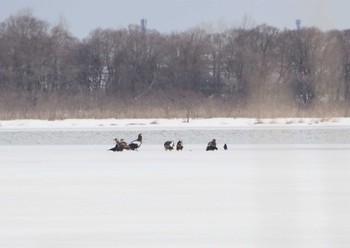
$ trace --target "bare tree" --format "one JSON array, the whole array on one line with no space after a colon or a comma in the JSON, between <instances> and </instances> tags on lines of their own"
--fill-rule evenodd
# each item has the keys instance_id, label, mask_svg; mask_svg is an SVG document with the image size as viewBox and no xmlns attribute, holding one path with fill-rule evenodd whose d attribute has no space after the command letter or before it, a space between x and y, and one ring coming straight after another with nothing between
<instances>
[{"instance_id":1,"label":"bare tree","mask_svg":"<svg viewBox=\"0 0 350 248\"><path fill-rule=\"evenodd\" d=\"M226 86L226 91L225 95L229 96L233 101L234 99L234 104L245 105L247 102L249 94L250 77L252 69L251 64L251 51L249 50L246 42L248 34L245 30L241 29L236 30L227 30L227 41L224 50L223 63L224 79Z\"/></svg>"},{"instance_id":2,"label":"bare tree","mask_svg":"<svg viewBox=\"0 0 350 248\"><path fill-rule=\"evenodd\" d=\"M314 29L304 29L299 30L289 31L287 36L289 41L288 46L287 58L290 77L291 80L289 84L293 93L294 99L299 107L304 107L310 105L313 101L315 97L315 74L316 70L314 61L315 55L313 47L313 39L318 31Z\"/></svg>"},{"instance_id":3,"label":"bare tree","mask_svg":"<svg viewBox=\"0 0 350 248\"><path fill-rule=\"evenodd\" d=\"M257 118L260 119L261 112L263 103L271 102L270 98L274 96L271 93L272 89L275 85L272 85L273 79L273 73L276 67L276 42L278 34L278 30L273 27L265 25L260 25L250 31L246 41L248 44L250 50L253 51L252 59L253 71L251 72L254 76L253 80L254 84L251 87L251 93L255 99L258 106Z\"/></svg>"},{"instance_id":4,"label":"bare tree","mask_svg":"<svg viewBox=\"0 0 350 248\"><path fill-rule=\"evenodd\" d=\"M206 44L207 34L202 29L195 29L179 34L172 34L170 38L168 39L170 44L169 51L166 56L166 62L165 66L167 67L169 79L171 83L175 88L179 88L185 90L201 91L203 85L209 77L210 70L208 66L209 59Z\"/></svg>"},{"instance_id":5,"label":"bare tree","mask_svg":"<svg viewBox=\"0 0 350 248\"><path fill-rule=\"evenodd\" d=\"M40 84L45 77L44 73L46 64L46 56L48 51L47 47L48 39L47 33L48 25L46 22L39 20L32 16L31 11L27 10L19 13L18 15L9 17L2 25L4 49L7 49L8 53L8 63L7 67L9 70L11 81L16 84L15 88L20 88L30 92L39 89L41 85Z\"/></svg>"},{"instance_id":6,"label":"bare tree","mask_svg":"<svg viewBox=\"0 0 350 248\"><path fill-rule=\"evenodd\" d=\"M347 116L350 103L350 30L322 32L316 28L307 28L281 31L265 24L249 26L247 19L242 28L209 31L201 28L196 28L177 33L164 34L135 25L122 29L94 29L84 41L74 37L63 22L52 27L45 21L35 18L29 10L24 10L0 23L0 103L9 111L20 110L19 116L30 116L41 111L50 103L49 113L68 112L80 116L100 116L93 110L113 116L126 109L133 109L124 115L135 117L147 109L161 109L169 118L173 112L182 113L188 120L200 114L199 108L204 109L205 114L215 116L220 106L221 113L231 113L236 110L244 114L259 118L273 115L271 110L294 107L297 113L307 114L316 109L321 113L327 111L340 113L334 106L343 106ZM206 111L207 107L213 109Z\"/></svg>"},{"instance_id":7,"label":"bare tree","mask_svg":"<svg viewBox=\"0 0 350 248\"><path fill-rule=\"evenodd\" d=\"M207 95L212 96L212 95L221 96L225 95L225 91L224 70L224 51L226 44L227 40L226 33L213 33L208 35L209 39L209 43L208 48L209 52L210 72L210 76L206 82L204 90Z\"/></svg>"},{"instance_id":8,"label":"bare tree","mask_svg":"<svg viewBox=\"0 0 350 248\"><path fill-rule=\"evenodd\" d=\"M78 40L72 36L72 35L66 28L62 22L51 29L50 38L50 54L48 55L49 63L49 68L48 77L45 83L45 91L57 92L67 94L77 92L77 66L75 62L76 48L79 44Z\"/></svg>"},{"instance_id":9,"label":"bare tree","mask_svg":"<svg viewBox=\"0 0 350 248\"><path fill-rule=\"evenodd\" d=\"M127 65L126 68L129 80L129 91L132 95L133 98L139 98L151 90L157 84L158 74L161 66L162 44L162 37L158 32L150 30L144 31L140 26L130 26L128 30L126 53L126 61Z\"/></svg>"},{"instance_id":10,"label":"bare tree","mask_svg":"<svg viewBox=\"0 0 350 248\"><path fill-rule=\"evenodd\" d=\"M341 63L340 81L342 82L343 87L338 87L337 94L337 95L339 99L344 101L345 105L345 116L349 116L350 100L350 30L343 30L345 31L337 32L337 36L341 53L340 59Z\"/></svg>"}]
</instances>

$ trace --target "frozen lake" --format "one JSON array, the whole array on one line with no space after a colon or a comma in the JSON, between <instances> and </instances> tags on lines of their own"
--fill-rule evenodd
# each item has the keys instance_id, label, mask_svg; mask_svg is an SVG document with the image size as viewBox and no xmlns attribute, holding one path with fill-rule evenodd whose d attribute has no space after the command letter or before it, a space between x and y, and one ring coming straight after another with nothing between
<instances>
[{"instance_id":1,"label":"frozen lake","mask_svg":"<svg viewBox=\"0 0 350 248\"><path fill-rule=\"evenodd\" d=\"M0 132L0 247L12 248L65 247L71 248L130 247L145 247L149 248L168 247L190 248L201 247L258 247L333 248L350 246L350 146L348 128L323 128L318 133L314 128L270 129L210 129L196 128L191 130L179 129L143 130L144 144L138 152L127 151L116 153L105 150L113 146L113 137L123 137L129 140L137 136L138 130L123 130L119 131L105 130L6 130ZM164 152L162 144L167 137L185 140L185 150L181 152ZM211 138L217 138L220 146L223 141L229 144L229 151L205 152L205 145Z\"/></svg>"},{"instance_id":2,"label":"frozen lake","mask_svg":"<svg viewBox=\"0 0 350 248\"><path fill-rule=\"evenodd\" d=\"M230 127L210 128L197 127L193 128L158 128L142 127L126 129L119 128L111 129L96 128L86 129L77 129L61 128L52 130L50 129L22 129L16 130L0 129L0 145L105 145L114 145L114 137L124 138L128 141L135 139L138 133L142 132L145 145L162 145L167 139L179 140L183 140L185 144L201 144L204 146L211 140L215 138L220 145L225 143L232 144L350 144L350 126L346 127L281 127L273 128L269 127L255 128L234 128Z\"/></svg>"}]
</instances>

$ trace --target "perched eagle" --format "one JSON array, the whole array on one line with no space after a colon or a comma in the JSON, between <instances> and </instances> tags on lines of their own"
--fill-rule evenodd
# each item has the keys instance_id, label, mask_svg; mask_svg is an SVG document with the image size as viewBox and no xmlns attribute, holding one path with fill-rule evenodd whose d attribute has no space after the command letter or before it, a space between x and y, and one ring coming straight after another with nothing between
<instances>
[{"instance_id":1,"label":"perched eagle","mask_svg":"<svg viewBox=\"0 0 350 248\"><path fill-rule=\"evenodd\" d=\"M128 146L130 150L137 150L142 144L142 134L140 134L142 133L138 134L138 138L135 140L130 142Z\"/></svg>"},{"instance_id":2,"label":"perched eagle","mask_svg":"<svg viewBox=\"0 0 350 248\"><path fill-rule=\"evenodd\" d=\"M216 145L216 139L213 139L213 140L209 142L206 148L206 151L211 151L218 150L217 146Z\"/></svg>"},{"instance_id":3,"label":"perched eagle","mask_svg":"<svg viewBox=\"0 0 350 248\"><path fill-rule=\"evenodd\" d=\"M124 148L122 147L121 143L122 142L117 139L119 138L115 138L114 140L116 143L115 147L111 148L112 149L108 149L115 152L116 151L123 151Z\"/></svg>"},{"instance_id":4,"label":"perched eagle","mask_svg":"<svg viewBox=\"0 0 350 248\"><path fill-rule=\"evenodd\" d=\"M174 149L174 144L175 146L174 141L166 141L164 144L165 151L169 151L168 150L170 151Z\"/></svg>"},{"instance_id":5,"label":"perched eagle","mask_svg":"<svg viewBox=\"0 0 350 248\"><path fill-rule=\"evenodd\" d=\"M128 144L126 143L124 139L121 139L118 145L122 151L123 150L126 149L124 150L129 150L130 149Z\"/></svg>"},{"instance_id":6,"label":"perched eagle","mask_svg":"<svg viewBox=\"0 0 350 248\"><path fill-rule=\"evenodd\" d=\"M181 150L182 152L183 148L183 141L181 140L180 139L177 143L176 148L177 151Z\"/></svg>"}]
</instances>

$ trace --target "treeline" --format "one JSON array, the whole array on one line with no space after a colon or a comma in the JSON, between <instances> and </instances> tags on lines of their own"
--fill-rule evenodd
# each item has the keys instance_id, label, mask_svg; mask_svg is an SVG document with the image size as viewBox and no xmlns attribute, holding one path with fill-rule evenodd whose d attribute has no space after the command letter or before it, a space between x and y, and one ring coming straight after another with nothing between
<instances>
[{"instance_id":1,"label":"treeline","mask_svg":"<svg viewBox=\"0 0 350 248\"><path fill-rule=\"evenodd\" d=\"M350 103L350 30L335 30L323 32L316 28L304 28L297 30L281 30L264 24L248 28L231 28L218 32L210 32L200 28L195 28L182 32L167 34L133 25L123 29L94 29L87 38L80 40L72 35L64 25L60 24L54 26L33 16L29 10L8 18L0 24L0 119L19 118L43 118L47 119L70 118L98 118L217 117L278 117L315 116L319 117L348 116Z\"/></svg>"}]
</instances>

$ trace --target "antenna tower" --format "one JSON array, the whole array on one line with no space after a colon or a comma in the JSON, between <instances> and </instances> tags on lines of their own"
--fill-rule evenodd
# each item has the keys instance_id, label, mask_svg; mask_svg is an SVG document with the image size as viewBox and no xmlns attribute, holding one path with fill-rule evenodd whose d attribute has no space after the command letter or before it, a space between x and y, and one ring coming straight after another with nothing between
<instances>
[{"instance_id":1,"label":"antenna tower","mask_svg":"<svg viewBox=\"0 0 350 248\"><path fill-rule=\"evenodd\" d=\"M141 28L143 32L145 32L147 27L147 19L143 18L141 20Z\"/></svg>"},{"instance_id":2,"label":"antenna tower","mask_svg":"<svg viewBox=\"0 0 350 248\"><path fill-rule=\"evenodd\" d=\"M297 19L296 22L296 26L297 30L300 30L301 28L301 19Z\"/></svg>"}]
</instances>

